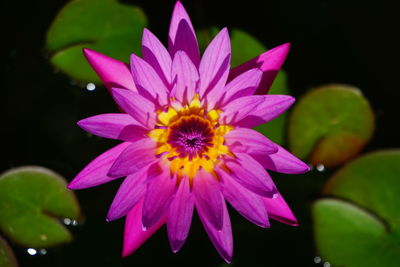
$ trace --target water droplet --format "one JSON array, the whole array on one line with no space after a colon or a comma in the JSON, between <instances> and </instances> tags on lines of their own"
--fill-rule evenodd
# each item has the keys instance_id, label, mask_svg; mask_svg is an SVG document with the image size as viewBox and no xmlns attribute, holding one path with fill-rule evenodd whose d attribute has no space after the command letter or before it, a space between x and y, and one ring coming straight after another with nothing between
<instances>
[{"instance_id":1,"label":"water droplet","mask_svg":"<svg viewBox=\"0 0 400 267\"><path fill-rule=\"evenodd\" d=\"M326 262L322 265L325 267L329 267L332 265L328 262Z\"/></svg>"},{"instance_id":2,"label":"water droplet","mask_svg":"<svg viewBox=\"0 0 400 267\"><path fill-rule=\"evenodd\" d=\"M93 83L89 83L86 85L86 89L89 91L94 91L96 89L96 85Z\"/></svg>"},{"instance_id":3,"label":"water droplet","mask_svg":"<svg viewBox=\"0 0 400 267\"><path fill-rule=\"evenodd\" d=\"M64 217L63 222L65 225L70 225L72 220L69 218L65 218Z\"/></svg>"},{"instance_id":4,"label":"water droplet","mask_svg":"<svg viewBox=\"0 0 400 267\"><path fill-rule=\"evenodd\" d=\"M316 167L317 171L322 172L325 170L325 166L322 164L318 164Z\"/></svg>"},{"instance_id":5,"label":"water droplet","mask_svg":"<svg viewBox=\"0 0 400 267\"><path fill-rule=\"evenodd\" d=\"M78 224L77 220L72 220L71 223L72 226L77 226Z\"/></svg>"},{"instance_id":6,"label":"water droplet","mask_svg":"<svg viewBox=\"0 0 400 267\"><path fill-rule=\"evenodd\" d=\"M314 257L314 262L317 264L321 263L321 258L319 256L315 256L317 257Z\"/></svg>"},{"instance_id":7,"label":"water droplet","mask_svg":"<svg viewBox=\"0 0 400 267\"><path fill-rule=\"evenodd\" d=\"M47 235L43 234L41 234L40 237L40 239L44 241L48 239Z\"/></svg>"},{"instance_id":8,"label":"water droplet","mask_svg":"<svg viewBox=\"0 0 400 267\"><path fill-rule=\"evenodd\" d=\"M46 255L47 254L47 250L45 249L40 249L39 252L40 255Z\"/></svg>"},{"instance_id":9,"label":"water droplet","mask_svg":"<svg viewBox=\"0 0 400 267\"><path fill-rule=\"evenodd\" d=\"M27 251L28 254L33 256L34 255L38 254L37 253L37 251L33 248L28 248Z\"/></svg>"}]
</instances>

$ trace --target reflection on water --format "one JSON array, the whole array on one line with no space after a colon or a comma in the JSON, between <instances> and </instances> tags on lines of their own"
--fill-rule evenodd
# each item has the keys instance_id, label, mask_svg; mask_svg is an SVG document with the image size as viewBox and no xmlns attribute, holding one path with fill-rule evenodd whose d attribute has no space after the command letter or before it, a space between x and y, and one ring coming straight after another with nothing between
<instances>
[{"instance_id":1,"label":"reflection on water","mask_svg":"<svg viewBox=\"0 0 400 267\"><path fill-rule=\"evenodd\" d=\"M89 83L86 85L86 89L89 91L94 91L96 89L96 85L93 83Z\"/></svg>"},{"instance_id":2,"label":"reflection on water","mask_svg":"<svg viewBox=\"0 0 400 267\"><path fill-rule=\"evenodd\" d=\"M314 257L314 262L317 264L321 263L322 260L321 259L319 256L315 256L317 257Z\"/></svg>"},{"instance_id":3,"label":"reflection on water","mask_svg":"<svg viewBox=\"0 0 400 267\"><path fill-rule=\"evenodd\" d=\"M28 248L27 251L28 254L33 256L34 255L38 254L37 253L36 249L32 248Z\"/></svg>"},{"instance_id":4,"label":"reflection on water","mask_svg":"<svg viewBox=\"0 0 400 267\"><path fill-rule=\"evenodd\" d=\"M317 256L315 256L314 259L314 263L317 264L322 264L322 260L321 257ZM324 262L323 265L323 267L331 267L331 264L328 262Z\"/></svg>"},{"instance_id":5,"label":"reflection on water","mask_svg":"<svg viewBox=\"0 0 400 267\"><path fill-rule=\"evenodd\" d=\"M47 250L43 248L41 249L37 249L39 250L32 248L28 248L27 251L28 254L32 256L39 255L45 255L47 254Z\"/></svg>"},{"instance_id":6,"label":"reflection on water","mask_svg":"<svg viewBox=\"0 0 400 267\"><path fill-rule=\"evenodd\" d=\"M325 171L325 166L322 164L317 164L316 167L317 171L321 172Z\"/></svg>"},{"instance_id":7,"label":"reflection on water","mask_svg":"<svg viewBox=\"0 0 400 267\"><path fill-rule=\"evenodd\" d=\"M78 224L77 220L72 219L68 218L64 218L63 221L64 224L70 226L77 226Z\"/></svg>"}]
</instances>

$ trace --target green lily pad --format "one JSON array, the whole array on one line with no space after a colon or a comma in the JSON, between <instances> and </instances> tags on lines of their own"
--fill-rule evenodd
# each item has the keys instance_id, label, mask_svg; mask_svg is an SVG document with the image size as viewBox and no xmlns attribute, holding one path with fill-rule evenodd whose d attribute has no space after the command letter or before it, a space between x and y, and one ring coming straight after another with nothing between
<instances>
[{"instance_id":1,"label":"green lily pad","mask_svg":"<svg viewBox=\"0 0 400 267\"><path fill-rule=\"evenodd\" d=\"M334 266L346 266L350 267L367 266L396 266L400 261L400 215L398 206L400 202L400 150L391 150L371 153L355 160L337 172L328 182L324 188L323 194L340 198L340 200L328 199L319 200L314 204L313 211L316 244L319 252L323 259L330 262Z\"/></svg>"},{"instance_id":2,"label":"green lily pad","mask_svg":"<svg viewBox=\"0 0 400 267\"><path fill-rule=\"evenodd\" d=\"M47 41L46 46L51 55L50 60L55 67L76 80L82 82L88 82L101 83L98 77L88 64L82 52L82 48L90 48L106 55L124 62L129 61L130 56L133 52L137 54L141 54L141 41L143 28L147 25L147 20L143 12L140 8L124 4L116 0L73 0L63 7L53 22L47 33Z\"/></svg>"},{"instance_id":3,"label":"green lily pad","mask_svg":"<svg viewBox=\"0 0 400 267\"><path fill-rule=\"evenodd\" d=\"M50 170L40 167L21 167L8 171L0 176L0 229L11 240L23 246L34 247L48 247L71 241L72 237L68 230L59 222L59 218L66 218L77 219L80 214L80 208L74 193L66 188L67 183L62 177Z\"/></svg>"},{"instance_id":4,"label":"green lily pad","mask_svg":"<svg viewBox=\"0 0 400 267\"><path fill-rule=\"evenodd\" d=\"M327 85L314 89L300 99L293 109L289 121L289 146L291 151L303 160L310 160L312 164L322 164L328 167L338 165L347 161L359 153L372 136L374 129L374 114L368 102L362 94L360 90L354 87L346 85Z\"/></svg>"},{"instance_id":5,"label":"green lily pad","mask_svg":"<svg viewBox=\"0 0 400 267\"><path fill-rule=\"evenodd\" d=\"M17 267L18 265L17 261L14 254L12 250L5 240L0 237L0 267Z\"/></svg>"},{"instance_id":6,"label":"green lily pad","mask_svg":"<svg viewBox=\"0 0 400 267\"><path fill-rule=\"evenodd\" d=\"M232 49L231 62L231 69L254 58L268 50L265 46L252 36L244 31L236 29L230 29L231 49ZM285 130L287 118L287 114L285 113L277 118L265 124L255 127L255 129L266 136L273 141L281 145L283 145L285 141ZM277 75L268 93L271 94L277 94L290 95L289 91L286 73L282 69ZM212 39L219 31L219 29L215 27L202 30L197 33L200 49L203 51Z\"/></svg>"}]
</instances>

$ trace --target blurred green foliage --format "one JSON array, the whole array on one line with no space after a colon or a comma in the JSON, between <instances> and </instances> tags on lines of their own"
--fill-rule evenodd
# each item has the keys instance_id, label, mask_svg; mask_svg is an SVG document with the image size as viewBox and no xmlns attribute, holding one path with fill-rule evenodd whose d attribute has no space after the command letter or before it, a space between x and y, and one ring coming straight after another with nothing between
<instances>
[{"instance_id":1,"label":"blurred green foliage","mask_svg":"<svg viewBox=\"0 0 400 267\"><path fill-rule=\"evenodd\" d=\"M60 223L60 218L66 218L77 219L80 215L80 208L74 193L66 188L66 183L64 179L50 170L40 167L21 167L8 171L0 176L0 229L8 238L19 245L31 247L49 247L71 241L72 237L68 230Z\"/></svg>"},{"instance_id":2,"label":"blurred green foliage","mask_svg":"<svg viewBox=\"0 0 400 267\"><path fill-rule=\"evenodd\" d=\"M365 266L392 266L396 262L400 262L400 215L399 211L400 195L400 150L389 150L371 153L358 158L341 169L330 178L323 191L324 195L339 198L337 199L323 199L316 202L313 208L315 239L318 250L323 258L336 266L358 267Z\"/></svg>"},{"instance_id":3,"label":"blurred green foliage","mask_svg":"<svg viewBox=\"0 0 400 267\"><path fill-rule=\"evenodd\" d=\"M51 53L50 61L55 67L75 80L82 82L93 82L99 84L101 83L100 79L88 64L82 52L82 48L90 48L106 55L124 62L128 62L132 53L141 54L141 39L143 28L147 25L147 21L146 17L140 8L124 4L116 0L73 0L63 7L63 8L56 17L48 31L47 35L46 48Z\"/></svg>"},{"instance_id":4,"label":"blurred green foliage","mask_svg":"<svg viewBox=\"0 0 400 267\"><path fill-rule=\"evenodd\" d=\"M362 94L360 90L354 87L346 85L326 85L314 89L300 99L293 109L289 121L289 126L288 133L290 151L304 160L310 160L312 164L322 164L329 167L338 165L344 163L359 153L372 136L374 129L374 114L367 100Z\"/></svg>"}]
</instances>

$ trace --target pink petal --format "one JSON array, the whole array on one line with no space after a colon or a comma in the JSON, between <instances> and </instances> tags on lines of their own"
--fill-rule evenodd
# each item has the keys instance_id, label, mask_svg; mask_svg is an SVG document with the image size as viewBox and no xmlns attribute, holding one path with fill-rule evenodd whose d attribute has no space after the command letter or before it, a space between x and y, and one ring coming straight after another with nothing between
<instances>
[{"instance_id":1,"label":"pink petal","mask_svg":"<svg viewBox=\"0 0 400 267\"><path fill-rule=\"evenodd\" d=\"M92 134L105 138L116 139L133 142L146 137L148 131L141 126L138 125L140 124L129 115L121 113L116 113L114 114L102 114L90 117L79 121L78 123L79 127Z\"/></svg>"},{"instance_id":2,"label":"pink petal","mask_svg":"<svg viewBox=\"0 0 400 267\"><path fill-rule=\"evenodd\" d=\"M165 223L165 218L160 219L154 226L150 228L145 231L142 228L142 211L143 201L141 201L132 209L131 209L127 215L125 226L124 237L123 249L122 256L126 257L133 253L136 250L150 237Z\"/></svg>"},{"instance_id":3,"label":"pink petal","mask_svg":"<svg viewBox=\"0 0 400 267\"><path fill-rule=\"evenodd\" d=\"M157 160L155 155L156 147L156 142L149 138L146 138L130 144L118 157L114 162L110 169L109 168L108 176L113 177L120 177L129 175L138 171L148 165Z\"/></svg>"},{"instance_id":4,"label":"pink petal","mask_svg":"<svg viewBox=\"0 0 400 267\"><path fill-rule=\"evenodd\" d=\"M223 216L223 225L220 231L216 230L215 228L199 210L198 214L201 221L210 239L214 246L217 250L221 257L228 263L232 262L233 250L233 242L231 224L228 211L224 201L222 206Z\"/></svg>"},{"instance_id":5,"label":"pink petal","mask_svg":"<svg viewBox=\"0 0 400 267\"><path fill-rule=\"evenodd\" d=\"M167 104L168 98L168 89L163 82L157 72L153 69L151 65L141 58L133 54L131 56L131 66L132 76L135 83L137 89L140 94L150 99L155 102L156 101L162 106Z\"/></svg>"},{"instance_id":6,"label":"pink petal","mask_svg":"<svg viewBox=\"0 0 400 267\"><path fill-rule=\"evenodd\" d=\"M236 120L236 125L242 127L252 128L267 122L275 118L288 109L295 101L293 97L286 95L264 95L264 100L258 105L252 108L254 109L240 120ZM243 99L240 98L236 100Z\"/></svg>"},{"instance_id":7,"label":"pink petal","mask_svg":"<svg viewBox=\"0 0 400 267\"><path fill-rule=\"evenodd\" d=\"M254 113L255 108L259 105L265 100L265 96L260 96L247 96L236 99L229 103L224 107L222 109L223 112L221 113L219 121L222 124L234 125L237 122L241 120L250 114Z\"/></svg>"},{"instance_id":8,"label":"pink petal","mask_svg":"<svg viewBox=\"0 0 400 267\"><path fill-rule=\"evenodd\" d=\"M242 152L252 154L259 154L263 155L267 154L276 153L278 150L278 146L262 134L254 130L247 128L235 128L224 136L225 141L229 148L233 152Z\"/></svg>"},{"instance_id":9,"label":"pink petal","mask_svg":"<svg viewBox=\"0 0 400 267\"><path fill-rule=\"evenodd\" d=\"M237 98L253 95L257 88L261 80L263 73L259 68L255 68L247 71L241 74L228 83L224 89L225 93L223 101L221 104L223 106L229 103Z\"/></svg>"},{"instance_id":10,"label":"pink petal","mask_svg":"<svg viewBox=\"0 0 400 267\"><path fill-rule=\"evenodd\" d=\"M112 203L107 216L108 221L114 220L124 216L143 198L146 191L146 186L145 181L147 177L148 167L145 167L133 174L126 177L120 187Z\"/></svg>"},{"instance_id":11,"label":"pink petal","mask_svg":"<svg viewBox=\"0 0 400 267\"><path fill-rule=\"evenodd\" d=\"M118 177L109 177L107 174L112 165L116 159L131 143L125 142L116 146L100 155L87 165L69 184L67 188L75 190L78 189L83 189L99 185L113 180Z\"/></svg>"},{"instance_id":12,"label":"pink petal","mask_svg":"<svg viewBox=\"0 0 400 267\"><path fill-rule=\"evenodd\" d=\"M181 102L185 103L190 103L194 96L198 83L199 79L199 75L197 69L190 59L184 51L177 51L174 57L172 65L172 79L176 81L175 93L175 97Z\"/></svg>"},{"instance_id":13,"label":"pink petal","mask_svg":"<svg viewBox=\"0 0 400 267\"><path fill-rule=\"evenodd\" d=\"M212 106L217 102L224 92L223 88L224 88L226 83L229 72L230 66L230 59L231 51L229 35L227 28L223 28L211 42L206 49L201 60L199 68L200 80L200 88L199 92L201 99L208 93L214 90L217 92L211 98L207 96L207 103Z\"/></svg>"},{"instance_id":14,"label":"pink petal","mask_svg":"<svg viewBox=\"0 0 400 267\"><path fill-rule=\"evenodd\" d=\"M136 120L148 129L152 129L156 123L155 114L155 108L154 104L139 94L135 92L130 91L123 89L116 88L112 88L112 93L115 100L119 106Z\"/></svg>"},{"instance_id":15,"label":"pink petal","mask_svg":"<svg viewBox=\"0 0 400 267\"><path fill-rule=\"evenodd\" d=\"M164 83L167 88L169 88L171 84L171 66L172 62L170 54L156 36L147 29L144 29L142 40L142 56L144 60L150 64Z\"/></svg>"},{"instance_id":16,"label":"pink petal","mask_svg":"<svg viewBox=\"0 0 400 267\"><path fill-rule=\"evenodd\" d=\"M217 230L221 230L223 226L223 206L224 202L222 194L220 190L219 184L213 176L209 173L203 170L199 170L197 174L193 181L193 193L195 197L195 203L199 214L202 214L209 223Z\"/></svg>"},{"instance_id":17,"label":"pink petal","mask_svg":"<svg viewBox=\"0 0 400 267\"><path fill-rule=\"evenodd\" d=\"M264 73L256 94L260 94L262 95L267 93L276 75L280 69L284 62L290 49L290 43L286 43L284 44L269 50L268 51L249 61L231 70L228 80L232 80L239 75L250 69L255 68L260 68Z\"/></svg>"},{"instance_id":18,"label":"pink petal","mask_svg":"<svg viewBox=\"0 0 400 267\"><path fill-rule=\"evenodd\" d=\"M264 203L267 209L270 218L281 222L287 224L294 226L298 226L298 222L294 215L285 201L281 194L278 193L276 198L264 198Z\"/></svg>"},{"instance_id":19,"label":"pink petal","mask_svg":"<svg viewBox=\"0 0 400 267\"><path fill-rule=\"evenodd\" d=\"M200 53L195 32L189 17L186 11L181 3L177 1L174 9L170 25L169 34L169 42L168 49L172 58L176 52L180 50L185 51L196 67L198 66L200 61Z\"/></svg>"},{"instance_id":20,"label":"pink petal","mask_svg":"<svg viewBox=\"0 0 400 267\"><path fill-rule=\"evenodd\" d=\"M193 212L194 206L194 199L189 187L189 183L187 178L183 178L169 208L168 216L167 221L167 226L169 241L174 254L181 248L185 241L188 235L192 219Z\"/></svg>"},{"instance_id":21,"label":"pink petal","mask_svg":"<svg viewBox=\"0 0 400 267\"><path fill-rule=\"evenodd\" d=\"M172 177L169 169L160 167L158 164L154 164L149 170L147 189L145 194L143 207L142 214L142 219L143 229L148 229L155 225L164 215L167 211L172 200L172 197L175 191L176 185L176 179Z\"/></svg>"},{"instance_id":22,"label":"pink petal","mask_svg":"<svg viewBox=\"0 0 400 267\"><path fill-rule=\"evenodd\" d=\"M263 198L251 192L243 187L227 174L223 171L219 171L219 173L223 179L223 194L225 198L240 214L253 223L261 227L269 228L269 223L267 210L263 202Z\"/></svg>"},{"instance_id":23,"label":"pink petal","mask_svg":"<svg viewBox=\"0 0 400 267\"><path fill-rule=\"evenodd\" d=\"M128 89L133 91L137 91L128 65L124 63L114 59L92 50L88 49L83 49L83 53L94 70L108 89L111 90L111 88L116 87Z\"/></svg>"},{"instance_id":24,"label":"pink petal","mask_svg":"<svg viewBox=\"0 0 400 267\"><path fill-rule=\"evenodd\" d=\"M289 152L282 147L277 144L278 149L277 153L266 155L251 155L265 168L274 171L282 173L293 174L299 174L304 173L309 171L310 169L308 165L297 158Z\"/></svg>"},{"instance_id":25,"label":"pink petal","mask_svg":"<svg viewBox=\"0 0 400 267\"><path fill-rule=\"evenodd\" d=\"M234 160L229 159L225 160L225 164L230 170L232 172L231 175L234 179L246 188L251 191L259 195L266 197L273 197L276 192L276 188L270 176L260 164L250 156L244 153L235 153L236 159Z\"/></svg>"}]
</instances>

